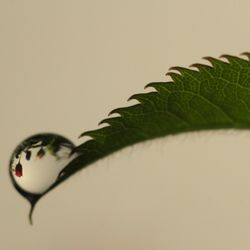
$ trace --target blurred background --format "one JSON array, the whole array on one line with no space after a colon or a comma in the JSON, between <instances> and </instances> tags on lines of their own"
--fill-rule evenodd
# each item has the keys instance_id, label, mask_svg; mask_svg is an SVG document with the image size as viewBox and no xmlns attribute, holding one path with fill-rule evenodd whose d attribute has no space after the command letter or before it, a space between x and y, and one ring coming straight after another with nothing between
<instances>
[{"instance_id":1,"label":"blurred background","mask_svg":"<svg viewBox=\"0 0 250 250\"><path fill-rule=\"evenodd\" d=\"M41 132L54 132L64 135L78 145L85 140L76 138L84 131L97 128L98 122L107 117L108 112L114 108L134 104L125 102L132 94L144 92L144 87L148 82L170 80L164 75L171 66L187 66L197 62L204 63L203 56L219 56L225 53L236 55L249 50L250 35L248 31L250 20L249 10L250 2L231 0L212 1L194 0L185 1L175 0L108 0L104 1L98 0L0 0L0 155L0 200L1 207L0 222L0 249L9 250L82 250L162 250L230 250L250 248L250 133L246 131L225 131L187 134L150 141L130 147L97 162L74 176L51 192L39 202L34 215L34 226L29 225L27 217L29 205L12 187L8 174L8 161L13 150L19 142L28 136Z\"/></svg>"}]
</instances>

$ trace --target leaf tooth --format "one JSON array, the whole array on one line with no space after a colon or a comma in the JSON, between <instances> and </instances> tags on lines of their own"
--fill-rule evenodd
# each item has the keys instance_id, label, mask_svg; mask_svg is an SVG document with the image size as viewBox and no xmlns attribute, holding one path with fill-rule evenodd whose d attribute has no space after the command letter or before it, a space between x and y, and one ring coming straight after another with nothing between
<instances>
[{"instance_id":1,"label":"leaf tooth","mask_svg":"<svg viewBox=\"0 0 250 250\"><path fill-rule=\"evenodd\" d=\"M125 112L123 111L126 111L127 107L123 107L121 108L117 108L110 111L108 115L109 116L113 114L117 114L121 115Z\"/></svg>"},{"instance_id":2,"label":"leaf tooth","mask_svg":"<svg viewBox=\"0 0 250 250\"><path fill-rule=\"evenodd\" d=\"M225 65L226 64L228 63L224 62L221 60L215 58L213 57L207 56L202 58L208 61L212 64L213 67L220 67Z\"/></svg>"},{"instance_id":3,"label":"leaf tooth","mask_svg":"<svg viewBox=\"0 0 250 250\"><path fill-rule=\"evenodd\" d=\"M129 115L132 113L137 112L141 112L142 105L139 103L136 104L131 106L118 108L113 110L109 113L109 115L114 114L119 114L120 116Z\"/></svg>"},{"instance_id":4,"label":"leaf tooth","mask_svg":"<svg viewBox=\"0 0 250 250\"><path fill-rule=\"evenodd\" d=\"M145 89L150 87L154 88L157 92L168 91L169 91L168 89L168 85L171 84L173 84L173 82L152 82L148 84L143 88Z\"/></svg>"},{"instance_id":5,"label":"leaf tooth","mask_svg":"<svg viewBox=\"0 0 250 250\"><path fill-rule=\"evenodd\" d=\"M175 70L181 73L181 74L187 71L188 71L188 69L183 67L177 66L173 66L175 67L170 67L169 70Z\"/></svg>"},{"instance_id":6,"label":"leaf tooth","mask_svg":"<svg viewBox=\"0 0 250 250\"><path fill-rule=\"evenodd\" d=\"M102 120L98 123L98 126L104 124L109 124L109 122L108 121L112 118L106 118Z\"/></svg>"},{"instance_id":7,"label":"leaf tooth","mask_svg":"<svg viewBox=\"0 0 250 250\"><path fill-rule=\"evenodd\" d=\"M234 58L238 58L237 57L227 54L221 54L223 55L219 56L219 58L224 58L228 60L229 61L233 60Z\"/></svg>"},{"instance_id":8,"label":"leaf tooth","mask_svg":"<svg viewBox=\"0 0 250 250\"><path fill-rule=\"evenodd\" d=\"M150 87L155 88L155 90L158 86L157 85L161 84L157 82L151 82L149 83L143 88L146 89Z\"/></svg>"},{"instance_id":9,"label":"leaf tooth","mask_svg":"<svg viewBox=\"0 0 250 250\"><path fill-rule=\"evenodd\" d=\"M163 81L165 82L152 82L146 85L145 88L150 87L160 87L158 86L163 87L169 86L167 85L174 83L172 82L167 82Z\"/></svg>"},{"instance_id":10,"label":"leaf tooth","mask_svg":"<svg viewBox=\"0 0 250 250\"><path fill-rule=\"evenodd\" d=\"M133 100L137 100L137 101L141 102L142 98L140 98L144 95L142 94L135 94L131 96L130 96L127 101Z\"/></svg>"},{"instance_id":11,"label":"leaf tooth","mask_svg":"<svg viewBox=\"0 0 250 250\"><path fill-rule=\"evenodd\" d=\"M170 72L166 73L166 76L170 76L173 81L175 82L179 81L182 77L182 75L175 72Z\"/></svg>"},{"instance_id":12,"label":"leaf tooth","mask_svg":"<svg viewBox=\"0 0 250 250\"><path fill-rule=\"evenodd\" d=\"M193 67L198 69L200 71L206 69L212 69L212 67L208 65L199 63L195 63L193 64L192 64L188 67Z\"/></svg>"},{"instance_id":13,"label":"leaf tooth","mask_svg":"<svg viewBox=\"0 0 250 250\"><path fill-rule=\"evenodd\" d=\"M250 60L250 52L244 52L239 55L241 55L245 56L249 59L247 60Z\"/></svg>"},{"instance_id":14,"label":"leaf tooth","mask_svg":"<svg viewBox=\"0 0 250 250\"><path fill-rule=\"evenodd\" d=\"M224 58L228 60L229 63L233 64L237 64L250 63L246 60L232 55L224 54L220 56L220 58Z\"/></svg>"},{"instance_id":15,"label":"leaf tooth","mask_svg":"<svg viewBox=\"0 0 250 250\"><path fill-rule=\"evenodd\" d=\"M184 67L180 67L176 66L178 67L174 66L176 67L171 67L170 70L175 70L179 72L179 74L181 77L186 75L186 74L190 75L194 75L197 74L198 71L196 70L189 69ZM171 73L167 75L170 75L172 78L171 72L169 72ZM174 80L173 77L172 79Z\"/></svg>"},{"instance_id":16,"label":"leaf tooth","mask_svg":"<svg viewBox=\"0 0 250 250\"><path fill-rule=\"evenodd\" d=\"M100 135L99 130L89 130L91 131L86 131L82 133L79 137L80 138L84 136L89 136L94 139L98 139L96 138L100 137Z\"/></svg>"},{"instance_id":17,"label":"leaf tooth","mask_svg":"<svg viewBox=\"0 0 250 250\"><path fill-rule=\"evenodd\" d=\"M117 118L121 118L119 117L113 117L111 118L106 118L102 120L98 123L98 125L105 124L112 125L113 124L117 124L118 120Z\"/></svg>"},{"instance_id":18,"label":"leaf tooth","mask_svg":"<svg viewBox=\"0 0 250 250\"><path fill-rule=\"evenodd\" d=\"M82 133L81 133L78 138L85 137L83 136L88 136L93 137L91 135L91 131L86 131Z\"/></svg>"},{"instance_id":19,"label":"leaf tooth","mask_svg":"<svg viewBox=\"0 0 250 250\"><path fill-rule=\"evenodd\" d=\"M132 95L128 100L128 101L132 100L136 100L141 104L148 103L152 103L153 98L154 98L157 93L157 92L154 91L154 92L143 93L139 94Z\"/></svg>"}]
</instances>

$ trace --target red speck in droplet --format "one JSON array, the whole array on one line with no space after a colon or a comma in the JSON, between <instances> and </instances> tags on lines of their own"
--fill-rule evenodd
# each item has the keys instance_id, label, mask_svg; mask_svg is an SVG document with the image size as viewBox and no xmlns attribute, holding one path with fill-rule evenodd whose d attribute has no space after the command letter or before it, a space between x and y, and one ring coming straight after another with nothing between
<instances>
[{"instance_id":1,"label":"red speck in droplet","mask_svg":"<svg viewBox=\"0 0 250 250\"><path fill-rule=\"evenodd\" d=\"M17 177L21 177L23 175L23 171L22 166L19 162L16 166L15 170L15 174Z\"/></svg>"}]
</instances>

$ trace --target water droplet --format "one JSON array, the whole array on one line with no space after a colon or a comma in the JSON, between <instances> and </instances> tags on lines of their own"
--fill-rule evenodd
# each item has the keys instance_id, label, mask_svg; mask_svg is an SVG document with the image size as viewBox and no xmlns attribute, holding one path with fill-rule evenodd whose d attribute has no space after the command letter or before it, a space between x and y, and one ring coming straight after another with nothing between
<instances>
[{"instance_id":1,"label":"water droplet","mask_svg":"<svg viewBox=\"0 0 250 250\"><path fill-rule=\"evenodd\" d=\"M37 134L26 139L17 146L12 155L10 161L9 170L11 179L17 191L29 201L31 205L30 215L29 213L30 222L32 223L31 217L35 204L48 189L63 176L62 171L75 156L71 154L74 147L73 143L64 137L56 134L47 133L45 134Z\"/></svg>"}]
</instances>

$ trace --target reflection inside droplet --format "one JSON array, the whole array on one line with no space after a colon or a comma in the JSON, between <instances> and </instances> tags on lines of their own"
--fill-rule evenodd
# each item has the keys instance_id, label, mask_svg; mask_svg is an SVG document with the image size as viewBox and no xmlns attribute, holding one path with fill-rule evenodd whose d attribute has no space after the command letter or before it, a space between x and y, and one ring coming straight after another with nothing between
<instances>
[{"instance_id":1,"label":"reflection inside droplet","mask_svg":"<svg viewBox=\"0 0 250 250\"><path fill-rule=\"evenodd\" d=\"M63 175L62 171L73 158L72 152L74 145L71 141L57 134L38 134L28 138L19 144L12 155L10 162L10 175L13 183L18 192L31 202L32 208L33 210L34 205L39 198L44 193Z\"/></svg>"}]
</instances>

